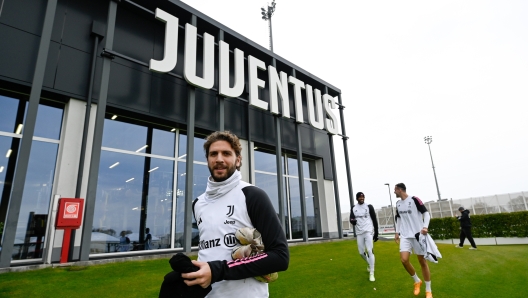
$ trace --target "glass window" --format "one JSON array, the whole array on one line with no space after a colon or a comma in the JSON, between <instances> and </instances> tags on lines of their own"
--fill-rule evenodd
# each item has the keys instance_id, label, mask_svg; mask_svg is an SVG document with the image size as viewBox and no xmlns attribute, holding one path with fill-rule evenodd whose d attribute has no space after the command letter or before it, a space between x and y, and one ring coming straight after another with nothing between
<instances>
[{"instance_id":1,"label":"glass window","mask_svg":"<svg viewBox=\"0 0 528 298\"><path fill-rule=\"evenodd\" d=\"M303 229L302 224L302 219L301 206L299 184L299 179L290 177L288 179L289 195L290 205L291 227L292 239L299 239L304 237L302 233Z\"/></svg>"},{"instance_id":2,"label":"glass window","mask_svg":"<svg viewBox=\"0 0 528 298\"><path fill-rule=\"evenodd\" d=\"M274 153L270 153L261 151L254 151L255 170L268 172L277 174L277 167L276 156Z\"/></svg>"},{"instance_id":3,"label":"glass window","mask_svg":"<svg viewBox=\"0 0 528 298\"><path fill-rule=\"evenodd\" d=\"M45 230L49 208L58 148L58 144L39 141L33 141L29 159L27 173L16 230L12 260L41 258L45 239ZM11 187L16 165L21 138L15 137L0 136L0 209L5 211L0 213L0 222L5 222L11 191ZM23 122L28 102L14 98L0 96L0 132L23 134ZM59 139L63 112L62 109L40 104L38 108L35 132L35 137L41 137L53 139Z\"/></svg>"},{"instance_id":4,"label":"glass window","mask_svg":"<svg viewBox=\"0 0 528 298\"><path fill-rule=\"evenodd\" d=\"M260 173L256 172L255 175L255 185L264 190L269 197L274 208L277 214L279 214L279 201L278 194L277 175L273 175Z\"/></svg>"},{"instance_id":5,"label":"glass window","mask_svg":"<svg viewBox=\"0 0 528 298\"><path fill-rule=\"evenodd\" d=\"M145 147L147 140L147 127L109 119L105 119L102 146L107 147L125 150L134 151L145 153Z\"/></svg>"},{"instance_id":6,"label":"glass window","mask_svg":"<svg viewBox=\"0 0 528 298\"><path fill-rule=\"evenodd\" d=\"M101 155L101 159L92 234L91 253L126 252L125 251L170 248L171 241L170 237L172 206L174 161L115 152L103 151ZM150 241L146 237L150 233Z\"/></svg>"},{"instance_id":7,"label":"glass window","mask_svg":"<svg viewBox=\"0 0 528 298\"><path fill-rule=\"evenodd\" d=\"M167 156L173 157L175 153L174 151L175 143L175 133L173 132L156 129L153 129L152 144L152 148L151 153L155 155Z\"/></svg>"},{"instance_id":8,"label":"glass window","mask_svg":"<svg viewBox=\"0 0 528 298\"><path fill-rule=\"evenodd\" d=\"M307 218L308 233L308 237L322 237L322 233L320 221L320 213L319 202L317 192L317 181L304 180L306 208Z\"/></svg>"},{"instance_id":9,"label":"glass window","mask_svg":"<svg viewBox=\"0 0 528 298\"><path fill-rule=\"evenodd\" d=\"M20 101L16 99L8 97L2 96L0 94L0 131L12 133L15 133L17 125L16 120ZM17 123L20 124L22 123Z\"/></svg>"},{"instance_id":10,"label":"glass window","mask_svg":"<svg viewBox=\"0 0 528 298\"><path fill-rule=\"evenodd\" d=\"M13 260L37 258L42 258L43 246L45 238L45 230L49 208L58 148L58 144L44 142L34 141L32 146L22 201L17 226L15 240L15 244L12 256Z\"/></svg>"},{"instance_id":11,"label":"glass window","mask_svg":"<svg viewBox=\"0 0 528 298\"><path fill-rule=\"evenodd\" d=\"M184 219L186 201L185 200L185 193L186 189L185 185L187 176L186 169L186 154L182 152L186 152L187 136L180 134L179 143L179 152L177 182L177 203L176 226L175 247L182 247L184 244ZM197 146L201 146L198 149L202 151L199 156L206 162L205 155L203 152L203 145L206 140L194 137L195 151L195 162L193 165L193 185L191 201L188 203L192 205L192 201L205 192L207 185L207 180L210 175L209 169L206 165L197 163ZM191 246L197 246L199 242L199 233L194 216L192 219L192 227Z\"/></svg>"},{"instance_id":12,"label":"glass window","mask_svg":"<svg viewBox=\"0 0 528 298\"><path fill-rule=\"evenodd\" d=\"M60 136L61 127L63 110L58 108L43 105L39 105L35 127L34 136L58 140Z\"/></svg>"}]
</instances>

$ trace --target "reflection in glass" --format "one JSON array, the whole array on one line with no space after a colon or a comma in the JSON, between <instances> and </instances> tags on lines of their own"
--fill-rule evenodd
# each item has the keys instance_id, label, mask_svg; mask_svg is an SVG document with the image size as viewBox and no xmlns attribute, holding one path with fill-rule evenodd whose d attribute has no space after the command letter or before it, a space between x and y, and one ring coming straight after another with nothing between
<instances>
[{"instance_id":1,"label":"reflection in glass","mask_svg":"<svg viewBox=\"0 0 528 298\"><path fill-rule=\"evenodd\" d=\"M320 221L320 213L319 202L317 194L317 181L304 180L306 209L307 221L308 233L308 237L322 237L322 233Z\"/></svg>"},{"instance_id":2,"label":"reflection in glass","mask_svg":"<svg viewBox=\"0 0 528 298\"><path fill-rule=\"evenodd\" d=\"M167 156L168 157L173 157L174 155L175 133L173 132L156 129L153 129L152 146L151 153L155 155Z\"/></svg>"},{"instance_id":3,"label":"reflection in glass","mask_svg":"<svg viewBox=\"0 0 528 298\"><path fill-rule=\"evenodd\" d=\"M13 260L38 258L42 257L43 244L45 240L45 230L49 208L58 148L58 144L34 141L32 145L28 168L18 222L16 230L15 244L12 256Z\"/></svg>"},{"instance_id":4,"label":"reflection in glass","mask_svg":"<svg viewBox=\"0 0 528 298\"><path fill-rule=\"evenodd\" d=\"M263 171L271 173L277 173L277 166L276 158L275 154L259 151L254 151L255 170L259 171Z\"/></svg>"},{"instance_id":5,"label":"reflection in glass","mask_svg":"<svg viewBox=\"0 0 528 298\"><path fill-rule=\"evenodd\" d=\"M290 177L286 179L288 179L290 200L291 220L292 239L299 239L303 238L302 231L302 219L301 206L299 184L299 179Z\"/></svg>"},{"instance_id":6,"label":"reflection in glass","mask_svg":"<svg viewBox=\"0 0 528 298\"><path fill-rule=\"evenodd\" d=\"M105 119L102 146L124 150L135 151L145 146L147 141L147 127L113 120L109 119ZM145 154L145 151L141 152Z\"/></svg>"},{"instance_id":7,"label":"reflection in glass","mask_svg":"<svg viewBox=\"0 0 528 298\"><path fill-rule=\"evenodd\" d=\"M269 197L274 208L277 214L279 214L279 202L278 193L277 176L275 175L266 174L255 172L255 185L264 190Z\"/></svg>"},{"instance_id":8,"label":"reflection in glass","mask_svg":"<svg viewBox=\"0 0 528 298\"><path fill-rule=\"evenodd\" d=\"M0 131L12 133L16 133L15 132L17 125L22 123L16 123L17 114L19 105L19 100L13 98L2 96L0 94Z\"/></svg>"},{"instance_id":9,"label":"reflection in glass","mask_svg":"<svg viewBox=\"0 0 528 298\"><path fill-rule=\"evenodd\" d=\"M194 140L194 151L193 149L194 157L194 161L203 162L207 163L207 160L205 156L205 152L203 146L206 140L202 138L195 137ZM179 137L178 154L179 154L178 159L181 160L186 160L187 156L187 135L183 134L180 133Z\"/></svg>"},{"instance_id":10,"label":"reflection in glass","mask_svg":"<svg viewBox=\"0 0 528 298\"><path fill-rule=\"evenodd\" d=\"M91 254L151 249L170 248L171 241L170 237L174 161L121 153L102 151L92 234ZM145 244L147 227L150 231L151 237L151 244L148 248Z\"/></svg>"},{"instance_id":11,"label":"reflection in glass","mask_svg":"<svg viewBox=\"0 0 528 298\"><path fill-rule=\"evenodd\" d=\"M175 247L184 247L184 232L185 196L186 162L178 162L177 191L177 203L176 226ZM195 163L193 166L193 195L189 204L192 204L192 201L205 192L207 185L207 180L210 174L207 166ZM194 216L192 217L192 239L191 246L197 246L199 241L199 234Z\"/></svg>"},{"instance_id":12,"label":"reflection in glass","mask_svg":"<svg viewBox=\"0 0 528 298\"><path fill-rule=\"evenodd\" d=\"M60 136L61 127L63 110L58 108L43 105L39 105L35 127L34 136L58 140Z\"/></svg>"}]
</instances>

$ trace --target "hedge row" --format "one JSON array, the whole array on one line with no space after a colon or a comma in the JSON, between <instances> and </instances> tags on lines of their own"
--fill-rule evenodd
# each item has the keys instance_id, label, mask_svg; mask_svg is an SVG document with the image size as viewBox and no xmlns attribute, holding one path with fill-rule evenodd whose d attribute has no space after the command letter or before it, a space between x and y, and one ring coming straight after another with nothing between
<instances>
[{"instance_id":1,"label":"hedge row","mask_svg":"<svg viewBox=\"0 0 528 298\"><path fill-rule=\"evenodd\" d=\"M471 215L472 231L473 238L511 237L528 237L528 211L523 211L519 212L478 215ZM445 218L435 218L431 219L428 230L433 239L444 239L459 238L460 228L460 224L457 218L453 217L447 217Z\"/></svg>"}]
</instances>

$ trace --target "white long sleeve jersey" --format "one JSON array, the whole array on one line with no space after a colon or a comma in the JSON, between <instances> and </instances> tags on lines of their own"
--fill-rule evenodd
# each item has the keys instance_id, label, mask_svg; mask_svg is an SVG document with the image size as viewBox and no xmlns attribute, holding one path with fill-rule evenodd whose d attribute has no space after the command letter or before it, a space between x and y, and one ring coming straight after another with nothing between
<instances>
[{"instance_id":1,"label":"white long sleeve jersey","mask_svg":"<svg viewBox=\"0 0 528 298\"><path fill-rule=\"evenodd\" d=\"M211 268L213 281L212 290L206 297L268 297L268 285L253 278L255 276L262 275L284 270L288 267L289 254L287 242L278 218L267 194L259 188L245 182L241 181L235 187L225 194L213 200L205 198L204 193L194 201L193 206L194 215L198 225L200 238L198 260L209 262ZM232 260L231 253L234 247L240 246L235 237L235 232L242 227L254 227L261 233L265 249L265 254L236 261Z\"/></svg>"}]
</instances>

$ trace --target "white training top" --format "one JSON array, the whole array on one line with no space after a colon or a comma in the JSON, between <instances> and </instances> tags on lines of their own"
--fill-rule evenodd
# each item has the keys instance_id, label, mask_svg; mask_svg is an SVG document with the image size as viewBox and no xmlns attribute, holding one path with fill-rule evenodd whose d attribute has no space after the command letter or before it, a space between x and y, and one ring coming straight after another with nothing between
<instances>
[{"instance_id":1,"label":"white training top","mask_svg":"<svg viewBox=\"0 0 528 298\"><path fill-rule=\"evenodd\" d=\"M234 188L224 195L217 199L208 201L204 198L205 194L201 195L194 206L195 216L199 226L200 238L198 257L199 261L227 260L232 261L231 253L233 248L238 245L235 236L236 230L245 227L254 227L247 210L246 199L242 189L251 185L241 180ZM247 297L268 297L268 284L260 282L253 278L248 278L237 280L225 280L212 284L212 290L206 297L240 297L240 295Z\"/></svg>"},{"instance_id":2,"label":"white training top","mask_svg":"<svg viewBox=\"0 0 528 298\"><path fill-rule=\"evenodd\" d=\"M356 234L359 234L372 233L374 229L371 217L370 216L369 209L367 204L363 203L364 204L357 204L353 207L353 211L355 218L357 221L357 223L355 227L356 229Z\"/></svg>"},{"instance_id":3,"label":"white training top","mask_svg":"<svg viewBox=\"0 0 528 298\"><path fill-rule=\"evenodd\" d=\"M402 238L415 238L415 234L420 232L423 227L428 227L429 221L429 214L426 208L421 200L417 197L408 196L406 199L403 199L396 202L396 207L397 231Z\"/></svg>"}]
</instances>

